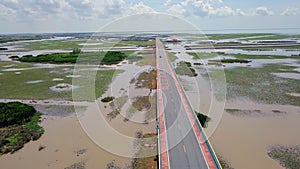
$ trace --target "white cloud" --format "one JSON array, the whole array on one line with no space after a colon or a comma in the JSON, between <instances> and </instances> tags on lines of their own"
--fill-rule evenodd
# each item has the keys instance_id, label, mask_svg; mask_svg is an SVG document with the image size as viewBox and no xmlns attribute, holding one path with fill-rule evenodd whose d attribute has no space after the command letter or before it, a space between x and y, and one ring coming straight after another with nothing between
<instances>
[{"instance_id":1,"label":"white cloud","mask_svg":"<svg viewBox=\"0 0 300 169\"><path fill-rule=\"evenodd\" d=\"M224 7L222 7L210 10L208 14L209 14L209 16L225 17L229 16L233 16L237 13L235 11L230 8L226 6Z\"/></svg>"},{"instance_id":2,"label":"white cloud","mask_svg":"<svg viewBox=\"0 0 300 169\"><path fill-rule=\"evenodd\" d=\"M166 0L166 3L165 1L164 6L169 6L171 4L172 0Z\"/></svg>"},{"instance_id":3,"label":"white cloud","mask_svg":"<svg viewBox=\"0 0 300 169\"><path fill-rule=\"evenodd\" d=\"M128 15L146 13L151 13L156 11L142 2L134 4L126 4L124 0L35 0L21 1L15 0L11 1L7 0L2 0L0 3L0 16L9 13L13 15L21 20L25 19L34 20L47 20L51 18L64 20L69 19L94 19L114 17Z\"/></svg>"},{"instance_id":4,"label":"white cloud","mask_svg":"<svg viewBox=\"0 0 300 169\"><path fill-rule=\"evenodd\" d=\"M127 8L124 13L128 15L138 14L149 13L155 13L156 11L152 8L146 5L142 2L140 2L136 4L128 7Z\"/></svg>"},{"instance_id":5,"label":"white cloud","mask_svg":"<svg viewBox=\"0 0 300 169\"><path fill-rule=\"evenodd\" d=\"M196 16L200 16L204 17L206 16L215 17L220 17L239 16L243 16L247 15L240 9L235 10L227 6L222 6L223 1L221 0L187 0L181 3L181 4L187 12L190 11L192 12L189 12ZM220 7L215 7L218 6Z\"/></svg>"},{"instance_id":6,"label":"white cloud","mask_svg":"<svg viewBox=\"0 0 300 169\"><path fill-rule=\"evenodd\" d=\"M236 9L235 15L236 14L238 16L246 16L246 13L240 9Z\"/></svg>"},{"instance_id":7,"label":"white cloud","mask_svg":"<svg viewBox=\"0 0 300 169\"><path fill-rule=\"evenodd\" d=\"M273 12L266 7L262 6L258 7L257 7L255 11L255 15L262 16L269 16L275 14Z\"/></svg>"},{"instance_id":8,"label":"white cloud","mask_svg":"<svg viewBox=\"0 0 300 169\"><path fill-rule=\"evenodd\" d=\"M167 11L167 13L172 15L179 16L183 16L185 14L186 10L179 4L175 5L174 5L170 7Z\"/></svg>"},{"instance_id":9,"label":"white cloud","mask_svg":"<svg viewBox=\"0 0 300 169\"><path fill-rule=\"evenodd\" d=\"M289 8L282 12L281 15L286 16L291 16L299 14L299 9L297 8L291 7L293 8Z\"/></svg>"}]
</instances>

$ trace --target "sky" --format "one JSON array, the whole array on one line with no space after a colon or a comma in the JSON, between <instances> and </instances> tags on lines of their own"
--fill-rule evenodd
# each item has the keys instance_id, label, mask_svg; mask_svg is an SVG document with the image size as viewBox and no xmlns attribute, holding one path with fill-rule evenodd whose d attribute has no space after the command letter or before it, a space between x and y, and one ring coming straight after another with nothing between
<instances>
[{"instance_id":1,"label":"sky","mask_svg":"<svg viewBox=\"0 0 300 169\"><path fill-rule=\"evenodd\" d=\"M0 34L11 33L44 33L67 32L94 32L111 22L127 16L149 13L168 14L183 19L199 28L201 30L247 29L267 29L290 28L300 28L300 0L142 0L49 0L0 0Z\"/></svg>"}]
</instances>

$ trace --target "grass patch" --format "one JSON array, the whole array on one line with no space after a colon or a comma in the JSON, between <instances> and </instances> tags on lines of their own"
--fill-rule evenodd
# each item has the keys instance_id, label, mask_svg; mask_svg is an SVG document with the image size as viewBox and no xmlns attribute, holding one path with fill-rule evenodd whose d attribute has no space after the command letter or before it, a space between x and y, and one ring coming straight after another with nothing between
<instances>
[{"instance_id":1,"label":"grass patch","mask_svg":"<svg viewBox=\"0 0 300 169\"><path fill-rule=\"evenodd\" d=\"M107 115L108 120L110 121L115 118L120 114L122 108L126 102L127 102L128 98L127 96L123 96L118 98L117 98L112 102L109 104L112 109L113 110L109 113Z\"/></svg>"},{"instance_id":2,"label":"grass patch","mask_svg":"<svg viewBox=\"0 0 300 169\"><path fill-rule=\"evenodd\" d=\"M300 146L289 147L283 146L274 146L269 150L268 155L272 158L277 161L279 161L280 165L287 169L295 169L300 167Z\"/></svg>"},{"instance_id":3,"label":"grass patch","mask_svg":"<svg viewBox=\"0 0 300 169\"><path fill-rule=\"evenodd\" d=\"M174 52L168 52L168 56L171 62L173 62L177 60L178 58L175 54Z\"/></svg>"},{"instance_id":4,"label":"grass patch","mask_svg":"<svg viewBox=\"0 0 300 169\"><path fill-rule=\"evenodd\" d=\"M229 69L225 69L226 78L227 84L227 99L235 99L240 97L244 97L249 98L256 101L269 104L276 104L291 105L300 106L298 98L287 94L287 93L300 92L299 80L278 77L272 74L274 72L280 72L283 70L287 71L292 70L296 67L276 64L268 64L261 68L247 68L249 67L241 68L243 67ZM218 84L216 84L216 88L218 88Z\"/></svg>"},{"instance_id":5,"label":"grass patch","mask_svg":"<svg viewBox=\"0 0 300 169\"><path fill-rule=\"evenodd\" d=\"M133 158L128 168L141 169L157 169L158 165L157 167L158 161L157 156L152 156L157 154L157 144L156 146L157 140L157 134L153 133L151 133L143 134L142 132L138 131L135 136L137 139L135 142L135 146L139 148L137 154L139 156L145 158Z\"/></svg>"},{"instance_id":6,"label":"grass patch","mask_svg":"<svg viewBox=\"0 0 300 169\"><path fill-rule=\"evenodd\" d=\"M281 39L294 38L300 38L300 35L291 35L277 34L273 34L273 35L265 37L255 37L248 40L277 40Z\"/></svg>"},{"instance_id":7,"label":"grass patch","mask_svg":"<svg viewBox=\"0 0 300 169\"><path fill-rule=\"evenodd\" d=\"M130 83L135 83L135 86L139 88L141 88L156 89L157 87L157 83L156 79L157 75L157 71L156 70L152 70L149 72L142 72L136 79L132 79Z\"/></svg>"},{"instance_id":8,"label":"grass patch","mask_svg":"<svg viewBox=\"0 0 300 169\"><path fill-rule=\"evenodd\" d=\"M137 65L139 66L143 66L150 65L155 66L156 64L156 60L155 56L154 51L150 51L152 52L145 52L141 53L142 57L142 58L138 60Z\"/></svg>"},{"instance_id":9,"label":"grass patch","mask_svg":"<svg viewBox=\"0 0 300 169\"><path fill-rule=\"evenodd\" d=\"M231 39L236 38L245 38L259 36L263 36L274 35L272 34L259 33L255 33L247 34L249 33L246 33L242 34L212 34L208 35L208 39L213 40Z\"/></svg>"},{"instance_id":10,"label":"grass patch","mask_svg":"<svg viewBox=\"0 0 300 169\"><path fill-rule=\"evenodd\" d=\"M21 138L22 137L18 134L15 134L15 135L7 137L7 138L4 139L10 143L8 144L14 144L18 142Z\"/></svg>"},{"instance_id":11,"label":"grass patch","mask_svg":"<svg viewBox=\"0 0 300 169\"><path fill-rule=\"evenodd\" d=\"M71 50L74 48L80 48L84 47L84 46L79 44L84 43L99 43L102 41L90 40L86 40L82 39L84 40L48 40L37 42L26 42L21 44L23 44L25 49L34 50L57 50L61 49L66 50ZM86 46L86 47L90 47L88 46ZM92 47L94 47L93 45Z\"/></svg>"},{"instance_id":12,"label":"grass patch","mask_svg":"<svg viewBox=\"0 0 300 169\"><path fill-rule=\"evenodd\" d=\"M213 53L199 52L188 52L186 53L190 55L194 58L193 59L197 60L202 59L206 59L213 58L218 56L218 53L214 53L213 51Z\"/></svg>"},{"instance_id":13,"label":"grass patch","mask_svg":"<svg viewBox=\"0 0 300 169\"><path fill-rule=\"evenodd\" d=\"M1 36L0 39L0 43L13 42L17 41L32 40L39 40L45 38L46 38L48 37L36 36Z\"/></svg>"},{"instance_id":14,"label":"grass patch","mask_svg":"<svg viewBox=\"0 0 300 169\"><path fill-rule=\"evenodd\" d=\"M193 59L197 60L202 59L207 59L214 58L220 56L218 57L227 56L231 56L236 58L237 59L278 59L295 58L300 58L296 56L292 56L274 55L260 55L242 54L227 54L223 52L214 52L210 53L202 52L188 52L189 55L193 56Z\"/></svg>"},{"instance_id":15,"label":"grass patch","mask_svg":"<svg viewBox=\"0 0 300 169\"><path fill-rule=\"evenodd\" d=\"M145 110L149 110L151 106L150 100L150 96L138 96L140 97L136 97L132 104L133 107L139 111Z\"/></svg>"},{"instance_id":16,"label":"grass patch","mask_svg":"<svg viewBox=\"0 0 300 169\"><path fill-rule=\"evenodd\" d=\"M151 46L155 45L155 41L135 41L131 40L133 41L121 41L114 46L116 47L127 46L131 46L144 47Z\"/></svg>"},{"instance_id":17,"label":"grass patch","mask_svg":"<svg viewBox=\"0 0 300 169\"><path fill-rule=\"evenodd\" d=\"M196 70L191 67L192 66L190 62L184 62L182 61L178 63L176 69L175 67L175 72L179 75L187 76L191 77L195 77L199 75L194 71Z\"/></svg>"},{"instance_id":18,"label":"grass patch","mask_svg":"<svg viewBox=\"0 0 300 169\"><path fill-rule=\"evenodd\" d=\"M0 119L1 123L0 134L0 154L12 153L18 150L24 146L24 144L32 140L37 140L44 132L43 128L39 124L41 116L41 113L37 112L33 107L19 102L12 102L8 103L0 103Z\"/></svg>"},{"instance_id":19,"label":"grass patch","mask_svg":"<svg viewBox=\"0 0 300 169\"><path fill-rule=\"evenodd\" d=\"M60 83L72 84L72 78L65 76L71 75L74 67L58 67L54 68L42 68L19 71L22 73L18 75L13 72L0 72L4 74L0 76L0 98L15 99L43 99L72 100L72 92L55 92L49 89L49 87L54 86ZM122 72L123 71L107 70L100 70L96 72L85 71L81 71L77 74L81 77L74 79L76 84L79 84L79 88L73 91L77 94L79 100L92 100L88 96L94 95L96 99L101 96L107 89L107 87L112 81L114 76ZM26 84L27 81L43 80L45 82L34 84ZM56 78L65 79L62 81L52 81ZM92 87L95 87L95 92L91 91Z\"/></svg>"}]
</instances>

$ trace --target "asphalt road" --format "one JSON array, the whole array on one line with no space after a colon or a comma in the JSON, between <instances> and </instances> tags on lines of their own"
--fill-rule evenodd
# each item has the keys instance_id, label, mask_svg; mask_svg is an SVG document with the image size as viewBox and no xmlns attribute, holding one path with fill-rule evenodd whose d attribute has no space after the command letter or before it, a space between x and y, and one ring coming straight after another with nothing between
<instances>
[{"instance_id":1,"label":"asphalt road","mask_svg":"<svg viewBox=\"0 0 300 169\"><path fill-rule=\"evenodd\" d=\"M156 40L157 56L157 64L159 71L160 85L162 92L162 101L164 117L165 127L167 129L166 136L168 152L168 156L169 168L174 169L209 169L209 165L208 165L200 145L197 137L192 127L190 119L181 99L180 94L176 85L174 77L172 74L173 68L171 68L166 53L164 46L159 39ZM190 110L192 108L189 106Z\"/></svg>"}]
</instances>

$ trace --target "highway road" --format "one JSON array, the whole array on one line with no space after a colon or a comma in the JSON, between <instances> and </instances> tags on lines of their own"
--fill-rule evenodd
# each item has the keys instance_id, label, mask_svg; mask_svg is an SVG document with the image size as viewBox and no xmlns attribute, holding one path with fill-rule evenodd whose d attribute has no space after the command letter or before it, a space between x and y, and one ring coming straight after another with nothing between
<instances>
[{"instance_id":1,"label":"highway road","mask_svg":"<svg viewBox=\"0 0 300 169\"><path fill-rule=\"evenodd\" d=\"M206 144L201 133L201 130L195 120L195 116L192 114L193 110L184 94L184 93L176 77L173 69L171 66L163 44L157 37L156 42L156 54L158 74L158 106L159 118L160 134L159 138L160 144L160 168L165 169L211 169L218 168L218 165L214 159Z\"/></svg>"}]
</instances>

